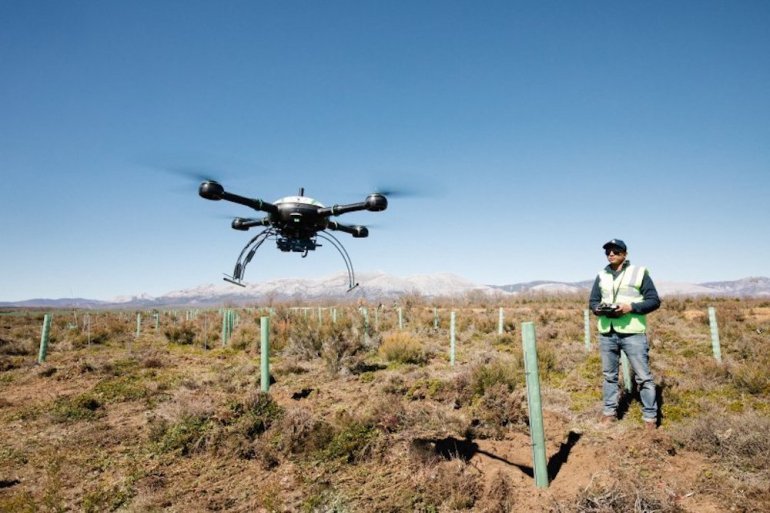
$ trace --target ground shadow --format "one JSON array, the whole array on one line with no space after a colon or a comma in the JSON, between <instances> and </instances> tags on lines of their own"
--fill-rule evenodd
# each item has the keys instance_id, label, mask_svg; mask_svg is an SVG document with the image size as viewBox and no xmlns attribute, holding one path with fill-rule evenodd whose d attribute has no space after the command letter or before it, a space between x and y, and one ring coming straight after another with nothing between
<instances>
[{"instance_id":1,"label":"ground shadow","mask_svg":"<svg viewBox=\"0 0 770 513\"><path fill-rule=\"evenodd\" d=\"M566 441L560 444L559 450L549 458L547 465L549 480L554 480L558 474L563 464L567 462L570 452L583 435L570 430Z\"/></svg>"},{"instance_id":2,"label":"ground shadow","mask_svg":"<svg viewBox=\"0 0 770 513\"><path fill-rule=\"evenodd\" d=\"M534 474L531 467L522 466L507 460L493 453L480 449L478 444L469 439L459 439L452 437L448 437L443 439L417 439L413 440L413 447L423 452L428 451L436 455L445 460L458 459L465 462L469 461L477 454L482 454L490 458L518 468L528 475L533 477Z\"/></svg>"},{"instance_id":3,"label":"ground shadow","mask_svg":"<svg viewBox=\"0 0 770 513\"><path fill-rule=\"evenodd\" d=\"M621 389L617 412L617 418L621 421L629 411L632 402L636 401L637 403L641 404L641 399L638 385L634 382L632 382L632 388L630 392L626 391L625 389ZM663 418L663 406L664 402L663 391L663 387L659 385L655 386L657 408L656 421L657 426L661 425Z\"/></svg>"},{"instance_id":4,"label":"ground shadow","mask_svg":"<svg viewBox=\"0 0 770 513\"><path fill-rule=\"evenodd\" d=\"M632 387L632 391L630 392L626 391L625 388L621 388L620 395L616 412L618 420L622 420L629 411L630 406L636 395L634 389L636 387Z\"/></svg>"},{"instance_id":5,"label":"ground shadow","mask_svg":"<svg viewBox=\"0 0 770 513\"><path fill-rule=\"evenodd\" d=\"M313 388L304 388L299 391L293 393L291 397L291 399L296 400L307 398L314 390Z\"/></svg>"},{"instance_id":6,"label":"ground shadow","mask_svg":"<svg viewBox=\"0 0 770 513\"><path fill-rule=\"evenodd\" d=\"M376 363L372 364L368 363L361 361L363 362L359 362L349 369L353 375L358 375L369 372L373 372L385 369L388 367L385 365Z\"/></svg>"},{"instance_id":7,"label":"ground shadow","mask_svg":"<svg viewBox=\"0 0 770 513\"><path fill-rule=\"evenodd\" d=\"M478 444L468 439L459 439L452 437L441 439L415 439L412 445L422 450L429 450L445 460L459 459L467 463L475 454L481 454L516 468L529 477L534 478L534 470L532 466L522 465L509 461L493 453L480 449ZM582 435L571 430L566 441L560 444L559 450L548 459L547 468L549 479L553 480L558 474L563 464L567 462L570 452L580 439Z\"/></svg>"},{"instance_id":8,"label":"ground shadow","mask_svg":"<svg viewBox=\"0 0 770 513\"><path fill-rule=\"evenodd\" d=\"M14 486L20 484L21 481L17 479L4 479L0 480L0 489L13 487Z\"/></svg>"}]
</instances>

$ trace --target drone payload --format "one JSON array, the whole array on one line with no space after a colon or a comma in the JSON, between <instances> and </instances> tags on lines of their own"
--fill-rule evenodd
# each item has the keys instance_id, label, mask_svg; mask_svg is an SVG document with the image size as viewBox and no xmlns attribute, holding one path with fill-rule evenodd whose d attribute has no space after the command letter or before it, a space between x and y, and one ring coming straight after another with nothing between
<instances>
[{"instance_id":1,"label":"drone payload","mask_svg":"<svg viewBox=\"0 0 770 513\"><path fill-rule=\"evenodd\" d=\"M275 240L277 248L282 251L302 253L303 259L310 252L321 246L316 239L320 238L327 241L338 250L346 265L349 281L349 291L357 286L351 260L343 245L330 231L339 231L347 233L356 238L366 238L369 233L367 227L359 225L347 225L331 220L331 216L338 216L349 212L366 210L375 212L385 210L388 204L386 196L379 193L371 193L363 202L326 207L317 201L304 195L304 189L300 189L297 196L288 196L271 203L226 192L222 185L215 181L209 180L200 183L199 194L203 198L216 201L223 200L240 204L268 214L262 218L235 218L232 222L232 229L247 231L254 227L266 227L245 245L238 257L232 275L224 275L226 281L242 286L246 267L262 244L267 240Z\"/></svg>"}]
</instances>

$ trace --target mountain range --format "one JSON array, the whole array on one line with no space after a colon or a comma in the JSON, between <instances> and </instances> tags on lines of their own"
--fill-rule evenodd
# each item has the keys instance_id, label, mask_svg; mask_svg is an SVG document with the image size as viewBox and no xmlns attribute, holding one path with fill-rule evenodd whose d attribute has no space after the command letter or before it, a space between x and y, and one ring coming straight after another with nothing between
<instances>
[{"instance_id":1,"label":"mountain range","mask_svg":"<svg viewBox=\"0 0 770 513\"><path fill-rule=\"evenodd\" d=\"M478 284L456 275L445 273L399 277L380 272L358 273L358 286L348 292L347 274L338 274L316 279L280 279L257 283L250 283L241 288L227 283L202 285L192 288L170 292L156 297L145 294L117 297L109 301L74 298L48 299L34 299L12 302L0 302L0 307L57 308L149 308L172 307L204 307L228 304L237 305L270 302L338 300L391 300L408 294L424 297L457 297L472 294L484 296L506 296L524 294L568 294L575 293L588 294L594 280L575 282L537 281L504 285L490 285ZM660 282L655 285L662 296L699 296L770 297L770 277L749 277L738 280L695 284L676 282Z\"/></svg>"}]
</instances>

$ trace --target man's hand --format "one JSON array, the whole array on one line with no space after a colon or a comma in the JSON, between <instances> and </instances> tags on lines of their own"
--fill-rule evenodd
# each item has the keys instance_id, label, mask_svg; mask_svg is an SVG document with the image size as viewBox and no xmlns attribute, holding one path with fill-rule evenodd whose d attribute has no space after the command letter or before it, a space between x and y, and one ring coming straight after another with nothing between
<instances>
[{"instance_id":1,"label":"man's hand","mask_svg":"<svg viewBox=\"0 0 770 513\"><path fill-rule=\"evenodd\" d=\"M632 306L629 304L620 304L618 309L617 312L621 314L626 314L632 312Z\"/></svg>"}]
</instances>

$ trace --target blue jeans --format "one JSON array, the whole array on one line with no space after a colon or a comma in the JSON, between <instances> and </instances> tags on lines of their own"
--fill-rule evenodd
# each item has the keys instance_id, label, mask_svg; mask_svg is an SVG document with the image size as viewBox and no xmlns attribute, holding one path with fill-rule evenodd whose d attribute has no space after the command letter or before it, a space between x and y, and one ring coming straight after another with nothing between
<instances>
[{"instance_id":1,"label":"blue jeans","mask_svg":"<svg viewBox=\"0 0 770 513\"><path fill-rule=\"evenodd\" d=\"M657 422L658 405L656 399L656 390L649 364L648 354L649 348L646 334L620 334L612 332L607 334L599 334L600 351L601 355L604 380L603 385L603 397L604 401L603 414L609 416L616 415L619 397L618 371L621 349L626 354L637 383L642 404L642 415L644 422Z\"/></svg>"}]
</instances>

